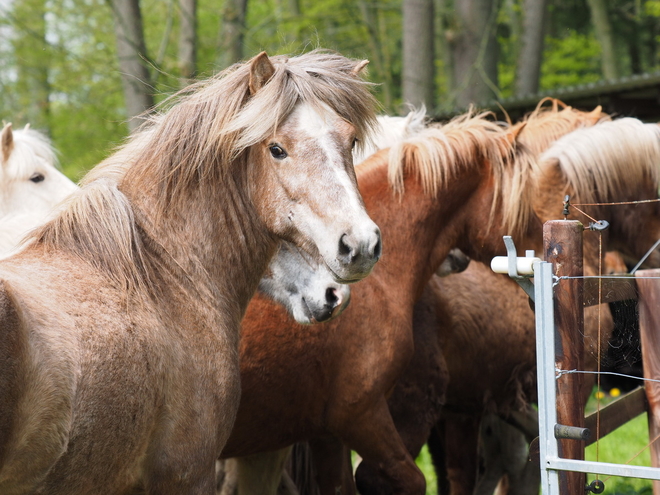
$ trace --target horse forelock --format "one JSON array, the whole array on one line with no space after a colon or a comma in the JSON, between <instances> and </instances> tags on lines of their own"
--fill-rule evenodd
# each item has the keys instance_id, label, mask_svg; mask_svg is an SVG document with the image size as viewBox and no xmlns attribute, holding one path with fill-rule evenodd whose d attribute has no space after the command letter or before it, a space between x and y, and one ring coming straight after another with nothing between
<instances>
[{"instance_id":1,"label":"horse forelock","mask_svg":"<svg viewBox=\"0 0 660 495\"><path fill-rule=\"evenodd\" d=\"M448 180L459 173L471 172L490 174L493 180L493 194L490 217L492 223L496 209L501 205L504 228L515 233L527 223L532 206L530 201L520 199L527 197L528 183L532 176L531 171L534 160L519 160L516 144L509 138L507 127L488 119L493 115L488 112L477 114L469 112L442 126L433 125L392 147L389 154L388 177L393 191L398 195L404 194L404 177L407 173L416 175L426 194L435 197L439 189L447 187Z\"/></svg>"},{"instance_id":2,"label":"horse forelock","mask_svg":"<svg viewBox=\"0 0 660 495\"><path fill-rule=\"evenodd\" d=\"M317 50L300 56L289 58L278 56L270 58L275 70L268 82L252 96L249 89L250 63L236 65L207 80L195 84L166 101L165 106L170 108L155 116L147 126L148 138L140 132L125 145L130 148L133 140L141 140L142 144L132 160L133 164L125 169L125 180L129 182L150 181L158 186L156 208L165 208L178 202L184 194L205 181L214 181L226 175L232 166L244 164L248 148L269 138L298 103L309 104L325 111L329 108L354 126L359 143L366 140L376 122L375 112L376 102L370 91L370 84L353 74L356 62L337 54Z\"/></svg>"},{"instance_id":3,"label":"horse forelock","mask_svg":"<svg viewBox=\"0 0 660 495\"><path fill-rule=\"evenodd\" d=\"M634 118L623 118L609 122L605 122L591 128L579 129L561 138L541 156L542 165L556 160L566 180L572 195L571 201L575 203L592 203L616 201L636 198L644 187L648 190L657 192L660 180L660 127L656 124L646 124Z\"/></svg>"}]
</instances>

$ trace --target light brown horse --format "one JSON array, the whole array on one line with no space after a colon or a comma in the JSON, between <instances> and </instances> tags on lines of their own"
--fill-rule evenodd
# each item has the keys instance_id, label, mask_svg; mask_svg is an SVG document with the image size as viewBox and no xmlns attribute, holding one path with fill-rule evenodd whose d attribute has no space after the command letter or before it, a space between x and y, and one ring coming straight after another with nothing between
<instances>
[{"instance_id":1,"label":"light brown horse","mask_svg":"<svg viewBox=\"0 0 660 495\"><path fill-rule=\"evenodd\" d=\"M495 275L484 265L472 263L466 272L446 279L434 279L429 286L428 306L449 316L449 324L438 328L450 374L450 379L443 421L440 426L444 432L440 438L432 438L434 448L438 441L447 442L447 459L452 493L473 493L478 467L476 463L477 436L481 414L492 411L506 416L511 411L526 407L535 397L535 369L534 318L525 295L509 278ZM629 118L611 123L606 122L589 129L575 131L559 141L543 156L537 199L537 213L544 220L560 217L564 195L569 193L575 202L606 202L657 197L658 128ZM658 208L653 203L611 207L581 207L596 218L610 220L609 244L640 258L660 233ZM422 383L418 388L418 398L411 400L411 389L415 389L415 382L404 378L401 387L407 390L406 398L397 398L397 389L390 401L391 407L405 407L395 420L403 436L416 439L411 445L413 453L421 448L423 435L414 417L404 411L418 411L413 404L423 402L425 389ZM592 312L585 325L588 369L594 369L598 353L596 316ZM597 271L598 241L596 233L586 232L585 237L585 268L593 274ZM605 350L611 319L608 309L602 308L601 351ZM480 493L492 493L484 486L479 486ZM522 140L528 130L527 126L518 137ZM577 212L570 215L585 221Z\"/></svg>"},{"instance_id":2,"label":"light brown horse","mask_svg":"<svg viewBox=\"0 0 660 495\"><path fill-rule=\"evenodd\" d=\"M241 375L243 393L235 427L222 455L226 457L242 456L281 448L302 440L310 439L317 460L325 464L318 477L323 493L334 493L340 485L347 494L353 491L352 481L342 479L347 460L343 455L341 440L379 468L396 493L424 493L425 480L396 434L386 403L387 396L413 352L412 307L429 278L455 244L471 254L475 245L486 256L502 251L501 232L518 232L518 224L528 226L532 200L525 203L524 174L513 170L514 136L482 116L467 115L442 128L427 129L393 150L390 165L387 151L378 152L358 168L358 182L370 215L378 221L386 239L383 257L370 277L352 288L352 304L335 322L302 329L290 321L281 309L260 297L253 298L242 326L241 353Z\"/></svg>"},{"instance_id":3,"label":"light brown horse","mask_svg":"<svg viewBox=\"0 0 660 495\"><path fill-rule=\"evenodd\" d=\"M352 167L351 148L356 139L364 139L375 117L369 87L356 75L364 64L331 53L314 52L294 58L257 56L183 92L145 134L133 138L146 143L141 152L97 169L61 213L34 234L25 250L1 263L0 397L0 492L7 493L213 493L215 486L214 464L229 434L239 401L238 344L240 319L281 237L319 253L338 279L355 281L367 275L379 256L380 233L363 208Z\"/></svg>"}]
</instances>

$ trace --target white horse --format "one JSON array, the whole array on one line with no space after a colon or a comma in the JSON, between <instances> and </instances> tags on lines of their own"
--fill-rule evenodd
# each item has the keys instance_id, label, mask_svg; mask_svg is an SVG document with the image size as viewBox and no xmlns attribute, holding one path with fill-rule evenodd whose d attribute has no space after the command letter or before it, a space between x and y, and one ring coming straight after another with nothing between
<instances>
[{"instance_id":1,"label":"white horse","mask_svg":"<svg viewBox=\"0 0 660 495\"><path fill-rule=\"evenodd\" d=\"M428 119L426 115L426 109L423 104L419 109L412 109L405 117L397 116L381 115L377 117L377 124L369 142L364 143L363 147L354 149L353 158L355 164L360 164L369 156L379 150L391 147L393 143L413 135L425 128Z\"/></svg>"},{"instance_id":2,"label":"white horse","mask_svg":"<svg viewBox=\"0 0 660 495\"><path fill-rule=\"evenodd\" d=\"M53 211L55 206L77 189L76 185L57 169L56 155L48 139L40 133L27 127L14 131L11 123L4 126L0 135L0 256L5 256L14 250L26 233L45 222Z\"/></svg>"}]
</instances>

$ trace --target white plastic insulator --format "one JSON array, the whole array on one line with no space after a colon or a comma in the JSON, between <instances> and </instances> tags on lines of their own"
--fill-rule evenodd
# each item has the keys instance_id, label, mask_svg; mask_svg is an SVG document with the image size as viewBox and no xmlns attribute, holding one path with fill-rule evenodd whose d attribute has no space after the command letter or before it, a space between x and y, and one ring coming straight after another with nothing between
<instances>
[{"instance_id":1,"label":"white plastic insulator","mask_svg":"<svg viewBox=\"0 0 660 495\"><path fill-rule=\"evenodd\" d=\"M533 275L533 264L542 260L537 257L518 257L516 265L518 275ZM508 258L505 256L499 256L493 258L491 262L491 269L496 273L508 274Z\"/></svg>"}]
</instances>

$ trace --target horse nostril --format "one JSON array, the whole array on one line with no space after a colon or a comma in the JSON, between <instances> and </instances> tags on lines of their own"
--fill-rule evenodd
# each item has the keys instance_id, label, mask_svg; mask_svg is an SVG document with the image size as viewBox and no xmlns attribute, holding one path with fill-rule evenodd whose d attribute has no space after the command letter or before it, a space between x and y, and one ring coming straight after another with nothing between
<instances>
[{"instance_id":1,"label":"horse nostril","mask_svg":"<svg viewBox=\"0 0 660 495\"><path fill-rule=\"evenodd\" d=\"M379 259L381 255L382 249L382 245L380 236L379 234L378 240L374 248L374 257L377 259Z\"/></svg>"},{"instance_id":2,"label":"horse nostril","mask_svg":"<svg viewBox=\"0 0 660 495\"><path fill-rule=\"evenodd\" d=\"M335 288L328 288L327 287L325 296L327 305L328 305L333 308L337 306L339 301L336 290Z\"/></svg>"},{"instance_id":3,"label":"horse nostril","mask_svg":"<svg viewBox=\"0 0 660 495\"><path fill-rule=\"evenodd\" d=\"M348 245L347 240L347 234L343 234L340 239L339 243L339 247L338 251L340 256L348 256L352 254L352 248Z\"/></svg>"}]
</instances>

